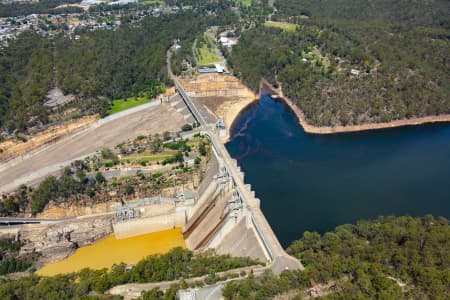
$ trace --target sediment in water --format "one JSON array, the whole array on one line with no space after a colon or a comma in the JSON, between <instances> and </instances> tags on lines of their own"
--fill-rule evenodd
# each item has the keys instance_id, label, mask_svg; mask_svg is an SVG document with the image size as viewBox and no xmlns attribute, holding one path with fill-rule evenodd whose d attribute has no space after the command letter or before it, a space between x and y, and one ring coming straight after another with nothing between
<instances>
[{"instance_id":1,"label":"sediment in water","mask_svg":"<svg viewBox=\"0 0 450 300\"><path fill-rule=\"evenodd\" d=\"M186 247L181 233L181 229L178 228L169 230L147 234L130 238L117 240L113 234L91 245L77 249L74 254L65 259L58 262L47 264L36 272L38 275L47 276L75 272L85 268L98 269L109 268L114 264L118 264L122 262L129 264L134 264L149 255L154 254L165 253L175 247Z\"/></svg>"}]
</instances>

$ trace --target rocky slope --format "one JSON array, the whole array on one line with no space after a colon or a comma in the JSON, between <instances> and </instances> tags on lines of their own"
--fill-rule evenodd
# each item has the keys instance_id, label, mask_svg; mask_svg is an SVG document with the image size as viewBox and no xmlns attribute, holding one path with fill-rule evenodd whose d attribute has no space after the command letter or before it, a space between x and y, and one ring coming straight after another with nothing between
<instances>
[{"instance_id":1,"label":"rocky slope","mask_svg":"<svg viewBox=\"0 0 450 300\"><path fill-rule=\"evenodd\" d=\"M113 215L98 215L50 224L36 224L23 226L19 233L19 238L26 243L20 250L20 255L25 255L31 253L36 252L41 254L37 267L46 263L53 262L63 259L71 254L79 247L89 245L102 238L112 233L112 223Z\"/></svg>"}]
</instances>

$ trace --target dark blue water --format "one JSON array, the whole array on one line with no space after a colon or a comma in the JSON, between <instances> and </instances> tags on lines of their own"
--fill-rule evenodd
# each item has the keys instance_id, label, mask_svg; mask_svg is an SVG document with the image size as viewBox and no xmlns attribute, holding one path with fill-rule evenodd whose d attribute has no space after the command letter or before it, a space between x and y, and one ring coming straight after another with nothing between
<instances>
[{"instance_id":1,"label":"dark blue water","mask_svg":"<svg viewBox=\"0 0 450 300\"><path fill-rule=\"evenodd\" d=\"M353 223L360 219L368 219L383 215L406 215L421 216L428 214L450 218L450 124L437 124L355 133L332 135L311 135L305 133L290 110L283 104L264 95L260 101L250 107L239 116L232 128L232 139L227 145L230 154L237 159L246 176L245 181L251 184L257 195L261 200L261 208L283 246L288 246L292 241L301 237L304 231L317 231L322 233L344 223Z\"/></svg>"}]
</instances>

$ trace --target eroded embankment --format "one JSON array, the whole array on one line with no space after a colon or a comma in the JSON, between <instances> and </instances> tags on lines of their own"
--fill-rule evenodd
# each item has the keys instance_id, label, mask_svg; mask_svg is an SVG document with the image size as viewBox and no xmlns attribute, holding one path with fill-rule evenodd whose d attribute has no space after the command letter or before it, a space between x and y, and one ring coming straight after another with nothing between
<instances>
[{"instance_id":1,"label":"eroded embankment","mask_svg":"<svg viewBox=\"0 0 450 300\"><path fill-rule=\"evenodd\" d=\"M72 121L64 123L60 125L55 125L50 127L44 131L40 132L35 135L31 135L27 141L23 142L15 140L8 140L0 143L0 161L4 162L35 150L44 145L58 141L86 128L95 121L99 119L99 115L91 115L93 116L88 116Z\"/></svg>"},{"instance_id":2,"label":"eroded embankment","mask_svg":"<svg viewBox=\"0 0 450 300\"><path fill-rule=\"evenodd\" d=\"M183 87L188 94L196 99L206 110L206 115L210 114L215 117L210 121L215 122L217 118L223 119L228 133L234 121L242 110L257 99L257 95L243 84L237 77L225 74L200 74L191 79L180 80ZM226 141L228 137L223 138Z\"/></svg>"},{"instance_id":3,"label":"eroded embankment","mask_svg":"<svg viewBox=\"0 0 450 300\"><path fill-rule=\"evenodd\" d=\"M22 226L19 231L19 237L24 243L20 251L20 255L26 255L32 253L40 253L39 261L37 263L37 268L48 263L64 259L73 253L77 248L87 246L104 237L110 235L113 231L112 226L113 214L103 214L100 215L78 218L50 224L35 224Z\"/></svg>"},{"instance_id":4,"label":"eroded embankment","mask_svg":"<svg viewBox=\"0 0 450 300\"><path fill-rule=\"evenodd\" d=\"M132 112L127 111L110 116L116 118L110 120L102 119L86 130L47 146L43 149L32 155L6 163L0 165L0 192L9 192L15 189L22 184L30 185L34 184L50 174L54 174L74 160L83 158L101 149L109 147L113 147L127 139L134 138L139 135L146 135L168 131L177 131L185 122L183 115L173 109L169 104L165 103L160 104L156 102L152 102L141 106L145 108L131 109Z\"/></svg>"},{"instance_id":5,"label":"eroded embankment","mask_svg":"<svg viewBox=\"0 0 450 300\"><path fill-rule=\"evenodd\" d=\"M396 120L391 122L381 123L372 123L357 125L350 125L344 126L340 125L331 127L332 126L323 126L321 127L312 125L307 122L305 114L301 110L294 102L284 95L281 89L278 89L272 86L266 79L261 80L260 96L264 90L272 94L279 95L278 99L286 104L296 116L300 124L303 128L305 132L312 134L331 134L363 131L409 126L421 125L424 124L442 122L450 122L450 115L429 116L402 120Z\"/></svg>"}]
</instances>

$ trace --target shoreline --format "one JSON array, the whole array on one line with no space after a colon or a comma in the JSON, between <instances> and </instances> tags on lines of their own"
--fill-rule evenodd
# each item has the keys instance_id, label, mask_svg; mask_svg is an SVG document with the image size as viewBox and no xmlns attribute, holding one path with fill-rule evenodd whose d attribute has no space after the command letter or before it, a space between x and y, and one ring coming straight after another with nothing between
<instances>
[{"instance_id":1,"label":"shoreline","mask_svg":"<svg viewBox=\"0 0 450 300\"><path fill-rule=\"evenodd\" d=\"M259 97L258 98L256 94L254 97L246 99L245 101L239 101L232 104L229 108L229 109L224 116L225 126L227 130L227 135L223 138L223 142L226 143L230 141L231 137L231 130L235 122L241 114L247 107L251 105L255 102L258 101Z\"/></svg>"},{"instance_id":2,"label":"shoreline","mask_svg":"<svg viewBox=\"0 0 450 300\"><path fill-rule=\"evenodd\" d=\"M260 97L262 89L267 89L280 97L276 100L279 100L286 104L295 115L299 123L305 132L311 134L317 134L321 135L330 134L346 133L393 128L400 127L421 125L433 123L445 123L450 122L450 114L435 116L430 116L407 119L399 120L395 120L391 122L379 123L370 123L358 125L352 125L344 126L340 125L332 127L328 126L318 127L308 123L304 114L299 107L295 104L287 97L283 93L280 89L277 89L266 80L262 78L260 86L259 95Z\"/></svg>"}]
</instances>

